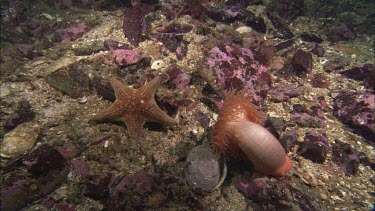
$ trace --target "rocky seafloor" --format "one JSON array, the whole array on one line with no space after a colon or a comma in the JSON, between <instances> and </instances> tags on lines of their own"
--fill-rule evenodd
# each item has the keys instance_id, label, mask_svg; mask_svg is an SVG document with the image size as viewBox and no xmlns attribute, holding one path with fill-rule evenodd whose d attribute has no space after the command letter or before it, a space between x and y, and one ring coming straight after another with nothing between
<instances>
[{"instance_id":1,"label":"rocky seafloor","mask_svg":"<svg viewBox=\"0 0 375 211\"><path fill-rule=\"evenodd\" d=\"M0 84L1 210L265 210L373 210L375 201L375 129L374 4L370 1L261 1L212 1L208 0L170 1L57 1L7 0L1 4L1 80ZM265 127L279 140L293 163L293 169L284 177L272 177L257 173L249 161L224 160L210 149L210 133L226 95L232 90L239 91L244 90L266 115ZM115 77L133 88L138 88L160 74L164 80L156 92L155 99L160 108L179 122L177 126L166 127L158 123L146 123L141 138L131 139L124 123L96 123L89 120L101 110L110 106L116 97L108 79Z\"/></svg>"}]
</instances>

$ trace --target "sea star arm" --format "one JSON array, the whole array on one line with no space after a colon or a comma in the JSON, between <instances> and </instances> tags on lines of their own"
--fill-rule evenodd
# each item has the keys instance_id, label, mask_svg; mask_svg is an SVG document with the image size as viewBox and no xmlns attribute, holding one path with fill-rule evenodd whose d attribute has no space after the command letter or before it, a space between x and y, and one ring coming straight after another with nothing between
<instances>
[{"instance_id":1,"label":"sea star arm","mask_svg":"<svg viewBox=\"0 0 375 211\"><path fill-rule=\"evenodd\" d=\"M120 99L126 101L131 101L133 97L135 90L129 87L122 83L118 80L116 78L112 77L111 80L111 84L115 92L115 95L117 100Z\"/></svg>"},{"instance_id":2,"label":"sea star arm","mask_svg":"<svg viewBox=\"0 0 375 211\"><path fill-rule=\"evenodd\" d=\"M116 101L114 104L113 104L108 108L101 111L92 118L92 120L97 122L112 121L118 121L122 119L120 119L126 111L121 105L120 103Z\"/></svg>"},{"instance_id":3,"label":"sea star arm","mask_svg":"<svg viewBox=\"0 0 375 211\"><path fill-rule=\"evenodd\" d=\"M140 88L137 91L138 97L139 95L141 99L154 99L154 96L156 91L160 84L161 80L160 76L158 76L149 82L145 84Z\"/></svg>"},{"instance_id":4,"label":"sea star arm","mask_svg":"<svg viewBox=\"0 0 375 211\"><path fill-rule=\"evenodd\" d=\"M139 137L141 134L141 132L146 121L146 118L139 112L135 112L133 113L127 113L120 119L126 124L129 134L129 136L133 138Z\"/></svg>"}]
</instances>

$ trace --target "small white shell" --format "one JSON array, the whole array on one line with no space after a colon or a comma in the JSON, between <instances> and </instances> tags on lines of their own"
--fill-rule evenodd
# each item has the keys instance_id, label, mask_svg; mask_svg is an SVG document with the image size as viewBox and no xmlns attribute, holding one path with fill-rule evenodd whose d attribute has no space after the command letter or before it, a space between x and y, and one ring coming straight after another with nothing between
<instances>
[{"instance_id":1,"label":"small white shell","mask_svg":"<svg viewBox=\"0 0 375 211\"><path fill-rule=\"evenodd\" d=\"M165 67L166 65L164 61L162 60L157 60L153 62L151 66L151 69L157 70Z\"/></svg>"},{"instance_id":2,"label":"small white shell","mask_svg":"<svg viewBox=\"0 0 375 211\"><path fill-rule=\"evenodd\" d=\"M78 103L82 104L86 103L88 99L87 98L86 96L83 97L78 100Z\"/></svg>"},{"instance_id":3,"label":"small white shell","mask_svg":"<svg viewBox=\"0 0 375 211\"><path fill-rule=\"evenodd\" d=\"M11 131L4 135L4 139L3 140L0 144L0 156L7 158L15 158L21 155L31 149L34 145L40 133L41 129L39 125L37 123L33 122L28 122L21 124Z\"/></svg>"},{"instance_id":4,"label":"small white shell","mask_svg":"<svg viewBox=\"0 0 375 211\"><path fill-rule=\"evenodd\" d=\"M43 13L39 15L42 16L43 16L50 20L53 20L55 18L51 17L53 16L47 13Z\"/></svg>"},{"instance_id":5,"label":"small white shell","mask_svg":"<svg viewBox=\"0 0 375 211\"><path fill-rule=\"evenodd\" d=\"M252 31L253 29L251 27L247 26L242 26L238 28L234 31L236 31L241 34L246 33L248 33Z\"/></svg>"}]
</instances>

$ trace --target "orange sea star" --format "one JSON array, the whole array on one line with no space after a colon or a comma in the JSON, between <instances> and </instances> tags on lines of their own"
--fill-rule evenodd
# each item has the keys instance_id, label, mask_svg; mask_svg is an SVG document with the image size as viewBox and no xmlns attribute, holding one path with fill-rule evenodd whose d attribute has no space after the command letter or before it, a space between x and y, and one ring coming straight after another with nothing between
<instances>
[{"instance_id":1,"label":"orange sea star","mask_svg":"<svg viewBox=\"0 0 375 211\"><path fill-rule=\"evenodd\" d=\"M138 89L134 89L125 85L115 78L111 78L111 84L115 92L116 100L110 107L102 111L91 119L98 122L107 121L120 121L125 123L129 132L130 137L135 138L140 136L142 128L146 121L154 121L166 124L177 124L176 120L172 118L162 111L156 103L154 97L155 93L161 82L161 78L158 76Z\"/></svg>"}]
</instances>

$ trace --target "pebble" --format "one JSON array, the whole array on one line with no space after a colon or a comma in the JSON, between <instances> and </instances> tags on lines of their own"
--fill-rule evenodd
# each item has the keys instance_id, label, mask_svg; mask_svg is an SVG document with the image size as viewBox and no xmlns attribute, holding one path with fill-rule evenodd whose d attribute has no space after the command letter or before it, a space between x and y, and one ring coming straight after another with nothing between
<instances>
[{"instance_id":1,"label":"pebble","mask_svg":"<svg viewBox=\"0 0 375 211\"><path fill-rule=\"evenodd\" d=\"M250 33L253 29L251 27L247 26L242 26L238 28L234 31L236 31L241 34L246 33Z\"/></svg>"},{"instance_id":2,"label":"pebble","mask_svg":"<svg viewBox=\"0 0 375 211\"><path fill-rule=\"evenodd\" d=\"M33 122L28 122L21 124L18 126L13 130L5 134L3 141L1 143L0 156L7 158L16 158L28 151L33 147L41 131L40 127L37 123Z\"/></svg>"},{"instance_id":3,"label":"pebble","mask_svg":"<svg viewBox=\"0 0 375 211\"><path fill-rule=\"evenodd\" d=\"M3 86L1 86L0 91L0 97L4 97L10 94L11 91L10 91L9 87Z\"/></svg>"}]
</instances>

